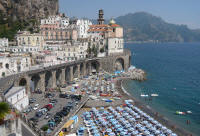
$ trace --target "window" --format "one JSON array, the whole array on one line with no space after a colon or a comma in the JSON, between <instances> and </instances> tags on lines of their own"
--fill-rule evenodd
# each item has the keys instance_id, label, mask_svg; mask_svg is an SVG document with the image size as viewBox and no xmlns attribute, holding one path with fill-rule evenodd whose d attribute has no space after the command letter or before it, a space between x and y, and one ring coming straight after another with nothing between
<instances>
[{"instance_id":1,"label":"window","mask_svg":"<svg viewBox=\"0 0 200 136\"><path fill-rule=\"evenodd\" d=\"M3 66L2 61L0 64L0 68L4 67Z\"/></svg>"},{"instance_id":2,"label":"window","mask_svg":"<svg viewBox=\"0 0 200 136\"><path fill-rule=\"evenodd\" d=\"M7 70L8 68L9 70L9 64L7 62L5 66Z\"/></svg>"}]
</instances>

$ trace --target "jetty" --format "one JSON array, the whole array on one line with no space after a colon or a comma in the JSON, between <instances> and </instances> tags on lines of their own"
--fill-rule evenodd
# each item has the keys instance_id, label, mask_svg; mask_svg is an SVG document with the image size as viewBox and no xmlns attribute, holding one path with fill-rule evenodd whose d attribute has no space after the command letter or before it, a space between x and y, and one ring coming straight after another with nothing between
<instances>
[{"instance_id":1,"label":"jetty","mask_svg":"<svg viewBox=\"0 0 200 136\"><path fill-rule=\"evenodd\" d=\"M135 68L136 67L132 66L128 69L128 72L126 72L127 76L131 78L130 79L139 81L143 81L146 80L146 72L144 70Z\"/></svg>"}]
</instances>

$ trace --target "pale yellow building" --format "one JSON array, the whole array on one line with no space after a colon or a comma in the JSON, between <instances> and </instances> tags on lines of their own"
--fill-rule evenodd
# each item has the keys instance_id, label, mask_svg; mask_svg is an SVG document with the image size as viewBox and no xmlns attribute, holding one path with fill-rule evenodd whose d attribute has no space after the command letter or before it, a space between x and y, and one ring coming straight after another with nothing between
<instances>
[{"instance_id":1,"label":"pale yellow building","mask_svg":"<svg viewBox=\"0 0 200 136\"><path fill-rule=\"evenodd\" d=\"M37 46L41 48L39 49L42 49L44 44L45 43L44 38L41 34L37 33L35 33L31 34L31 33L27 31L22 31L24 32L18 32L17 36L16 37L17 41L17 45L20 46Z\"/></svg>"}]
</instances>

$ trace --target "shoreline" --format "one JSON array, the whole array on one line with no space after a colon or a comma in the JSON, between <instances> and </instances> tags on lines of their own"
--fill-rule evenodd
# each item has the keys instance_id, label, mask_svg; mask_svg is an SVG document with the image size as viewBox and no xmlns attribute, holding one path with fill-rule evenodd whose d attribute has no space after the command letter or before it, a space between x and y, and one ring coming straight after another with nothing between
<instances>
[{"instance_id":1,"label":"shoreline","mask_svg":"<svg viewBox=\"0 0 200 136\"><path fill-rule=\"evenodd\" d=\"M116 81L116 87L118 91L123 97L125 99L131 99L133 100L135 105L140 109L145 112L156 120L170 129L174 132L179 136L191 136L195 135L193 134L192 133L185 130L179 126L174 123L170 120L164 116L160 114L154 110L149 106L135 99L134 96L127 92L124 88L122 84L124 80L129 80L128 78L126 79L118 78Z\"/></svg>"}]
</instances>

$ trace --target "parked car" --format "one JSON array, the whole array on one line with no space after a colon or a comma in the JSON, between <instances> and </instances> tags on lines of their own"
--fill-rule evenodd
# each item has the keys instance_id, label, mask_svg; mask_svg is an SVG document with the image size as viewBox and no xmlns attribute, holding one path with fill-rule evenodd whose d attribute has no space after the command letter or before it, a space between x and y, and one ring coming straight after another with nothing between
<instances>
[{"instance_id":1,"label":"parked car","mask_svg":"<svg viewBox=\"0 0 200 136\"><path fill-rule=\"evenodd\" d=\"M45 98L53 98L55 95L56 94L48 93L45 95Z\"/></svg>"},{"instance_id":2,"label":"parked car","mask_svg":"<svg viewBox=\"0 0 200 136\"><path fill-rule=\"evenodd\" d=\"M32 109L37 110L39 108L39 104L35 104L34 108Z\"/></svg>"},{"instance_id":3,"label":"parked car","mask_svg":"<svg viewBox=\"0 0 200 136\"><path fill-rule=\"evenodd\" d=\"M54 100L50 100L50 103L54 103L54 104L58 102L57 99L52 99Z\"/></svg>"},{"instance_id":4,"label":"parked car","mask_svg":"<svg viewBox=\"0 0 200 136\"><path fill-rule=\"evenodd\" d=\"M42 94L42 91L39 89L35 90L34 92L38 94Z\"/></svg>"},{"instance_id":5,"label":"parked car","mask_svg":"<svg viewBox=\"0 0 200 136\"><path fill-rule=\"evenodd\" d=\"M38 118L36 117L31 118L29 119L34 122L38 122Z\"/></svg>"},{"instance_id":6,"label":"parked car","mask_svg":"<svg viewBox=\"0 0 200 136\"><path fill-rule=\"evenodd\" d=\"M47 108L43 108L38 111L43 113L41 114L45 114L48 110Z\"/></svg>"},{"instance_id":7,"label":"parked car","mask_svg":"<svg viewBox=\"0 0 200 136\"><path fill-rule=\"evenodd\" d=\"M54 107L53 106L52 104L47 104L49 105L45 105L44 108L45 108L49 111L50 110Z\"/></svg>"},{"instance_id":8,"label":"parked car","mask_svg":"<svg viewBox=\"0 0 200 136\"><path fill-rule=\"evenodd\" d=\"M43 114L41 111L37 111L39 112L36 112L36 117L40 118Z\"/></svg>"},{"instance_id":9,"label":"parked car","mask_svg":"<svg viewBox=\"0 0 200 136\"><path fill-rule=\"evenodd\" d=\"M34 98L30 98L29 101L30 105L31 103L35 103L36 101L36 99Z\"/></svg>"}]
</instances>

